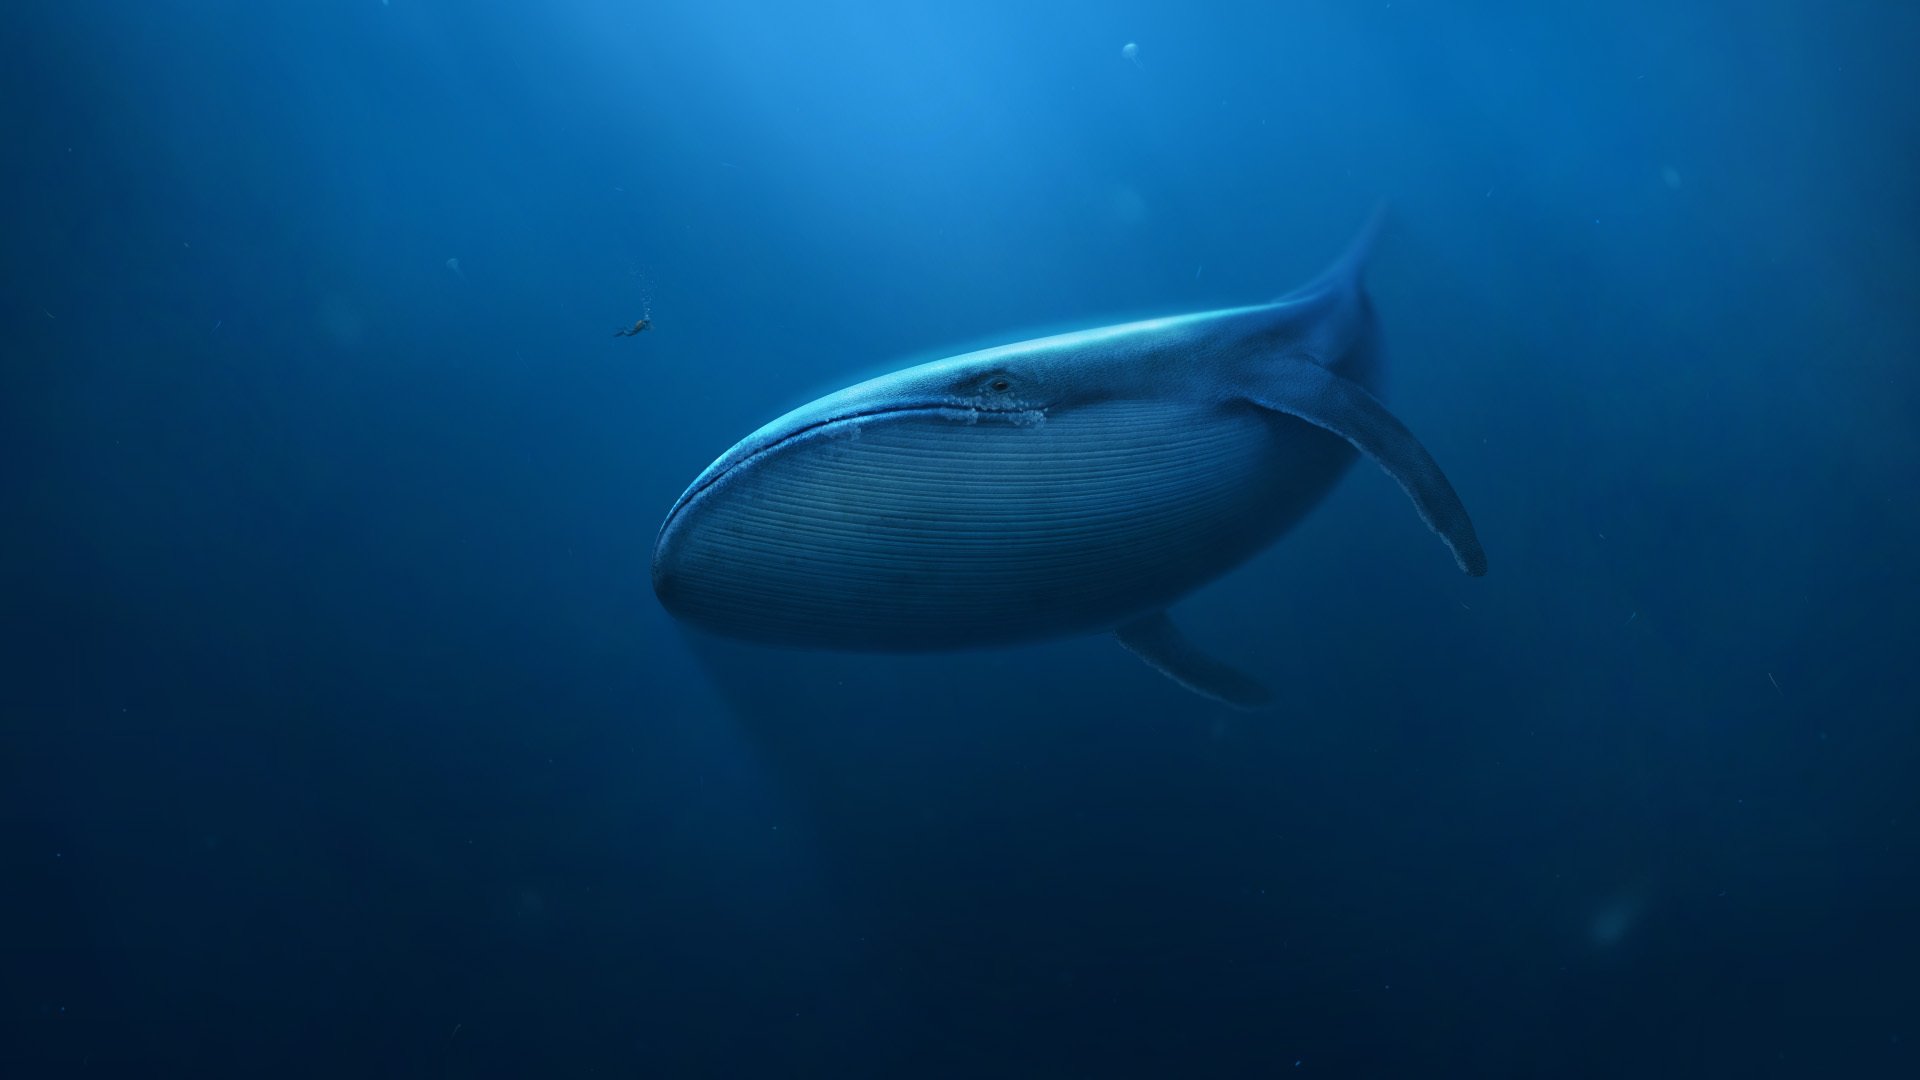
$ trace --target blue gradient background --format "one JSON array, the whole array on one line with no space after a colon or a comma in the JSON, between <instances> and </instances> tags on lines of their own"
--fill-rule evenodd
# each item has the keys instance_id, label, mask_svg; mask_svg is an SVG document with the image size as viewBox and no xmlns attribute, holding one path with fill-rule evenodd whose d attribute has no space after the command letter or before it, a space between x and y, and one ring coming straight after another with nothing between
<instances>
[{"instance_id":1,"label":"blue gradient background","mask_svg":"<svg viewBox=\"0 0 1920 1080\"><path fill-rule=\"evenodd\" d=\"M1893 3L820 3L18 2L0 14L5 289L0 289L0 1071L9 1076L1907 1076L1920 1072L1918 640L1920 265L1920 10ZM653 602L646 571L653 530L683 486L738 436L812 395L897 364L1036 333L1264 300L1317 271L1383 197L1395 210L1370 278L1390 347L1390 403L1448 469L1489 549L1491 576L1466 580L1378 470L1358 468L1299 531L1177 612L1192 635L1281 688L1279 711L1243 717L1184 694L1104 639L926 658L767 652L686 637ZM653 332L609 337L650 308Z\"/></svg>"}]
</instances>

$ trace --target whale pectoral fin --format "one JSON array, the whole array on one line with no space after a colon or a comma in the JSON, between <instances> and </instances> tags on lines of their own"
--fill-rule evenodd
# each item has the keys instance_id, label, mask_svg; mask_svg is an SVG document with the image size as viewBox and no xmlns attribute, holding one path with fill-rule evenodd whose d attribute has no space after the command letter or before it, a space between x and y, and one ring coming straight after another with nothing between
<instances>
[{"instance_id":1,"label":"whale pectoral fin","mask_svg":"<svg viewBox=\"0 0 1920 1080\"><path fill-rule=\"evenodd\" d=\"M1438 464L1412 433L1363 387L1309 361L1289 359L1262 364L1262 385L1245 399L1267 410L1293 415L1342 437L1378 464L1404 488L1424 522L1448 545L1461 569L1471 576L1484 576L1488 564L1466 510Z\"/></svg>"},{"instance_id":2,"label":"whale pectoral fin","mask_svg":"<svg viewBox=\"0 0 1920 1080\"><path fill-rule=\"evenodd\" d=\"M1260 708L1271 703L1272 695L1267 688L1243 673L1203 653L1186 639L1164 611L1155 611L1118 628L1115 633L1121 644L1148 664L1180 685L1207 698L1242 709Z\"/></svg>"}]
</instances>

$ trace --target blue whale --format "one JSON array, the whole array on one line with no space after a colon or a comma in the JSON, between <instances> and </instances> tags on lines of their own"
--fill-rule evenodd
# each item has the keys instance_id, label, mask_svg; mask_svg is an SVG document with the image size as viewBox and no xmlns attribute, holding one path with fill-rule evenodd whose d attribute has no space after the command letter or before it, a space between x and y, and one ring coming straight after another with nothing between
<instances>
[{"instance_id":1,"label":"blue whale","mask_svg":"<svg viewBox=\"0 0 1920 1080\"><path fill-rule=\"evenodd\" d=\"M1271 544L1317 504L1361 453L1394 477L1466 574L1483 575L1486 560L1464 507L1434 459L1378 399L1382 365L1378 323L1361 279L1378 216L1346 255L1313 282L1272 303L1137 322L1005 345L903 369L820 398L760 428L711 464L672 506L654 544L651 576L658 599L676 618L721 635L776 645L878 651L959 649L1105 631L1174 681L1215 700L1248 709L1271 701L1265 686L1192 646L1165 615L1167 606Z\"/></svg>"}]
</instances>

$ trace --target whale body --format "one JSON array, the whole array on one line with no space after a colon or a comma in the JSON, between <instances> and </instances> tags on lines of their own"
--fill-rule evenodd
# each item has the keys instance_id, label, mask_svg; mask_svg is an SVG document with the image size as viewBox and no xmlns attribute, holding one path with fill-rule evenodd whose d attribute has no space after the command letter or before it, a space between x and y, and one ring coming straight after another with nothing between
<instances>
[{"instance_id":1,"label":"whale body","mask_svg":"<svg viewBox=\"0 0 1920 1080\"><path fill-rule=\"evenodd\" d=\"M961 649L1104 631L1187 688L1231 705L1254 708L1272 698L1265 686L1191 646L1166 616L1166 607L1270 545L1315 506L1361 454L1395 478L1466 574L1483 575L1487 563L1466 511L1437 463L1379 400L1382 363L1377 319L1361 279L1378 218L1345 255L1315 281L1271 303L1131 323L1020 342L909 367L820 398L761 427L710 465L672 506L655 541L651 573L656 595L672 616L717 634L775 645L873 651Z\"/></svg>"}]
</instances>

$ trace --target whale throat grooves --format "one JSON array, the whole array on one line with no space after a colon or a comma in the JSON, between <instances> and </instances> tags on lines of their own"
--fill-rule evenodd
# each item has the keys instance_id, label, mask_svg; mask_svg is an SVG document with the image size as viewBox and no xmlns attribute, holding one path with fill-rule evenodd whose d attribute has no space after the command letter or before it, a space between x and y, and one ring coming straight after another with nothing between
<instances>
[{"instance_id":1,"label":"whale throat grooves","mask_svg":"<svg viewBox=\"0 0 1920 1080\"><path fill-rule=\"evenodd\" d=\"M681 534L656 553L656 587L674 614L725 635L781 644L875 650L937 649L1010 642L1107 628L1171 599L1243 559L1304 509L1288 486L1289 464L1305 456L1344 461L1345 443L1309 425L1248 407L1151 402L1109 402L1050 415L1038 423L983 416L972 422L931 415L882 417L763 456L690 501L671 527Z\"/></svg>"}]
</instances>

